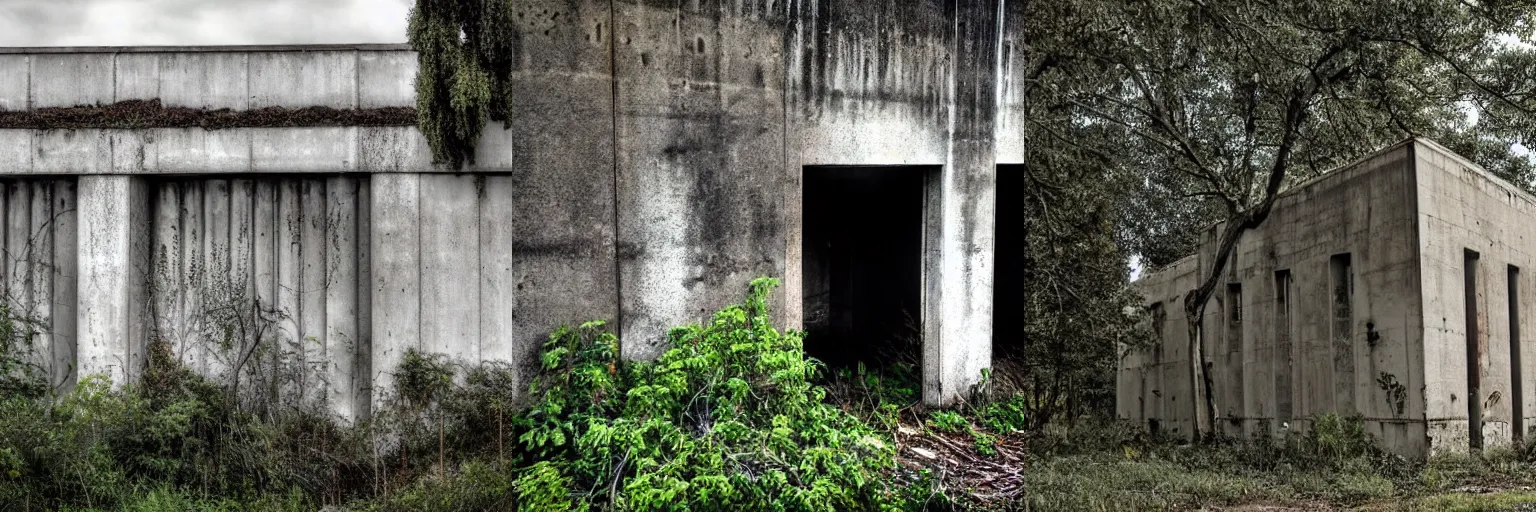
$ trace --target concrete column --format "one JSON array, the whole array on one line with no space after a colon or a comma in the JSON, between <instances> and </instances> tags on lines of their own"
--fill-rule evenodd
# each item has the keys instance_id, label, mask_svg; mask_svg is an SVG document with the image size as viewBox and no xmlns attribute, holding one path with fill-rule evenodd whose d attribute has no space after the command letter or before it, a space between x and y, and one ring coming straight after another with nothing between
<instances>
[{"instance_id":1,"label":"concrete column","mask_svg":"<svg viewBox=\"0 0 1536 512\"><path fill-rule=\"evenodd\" d=\"M144 273L148 269L149 237L146 187L142 178L122 175L86 175L79 178L78 188L79 282L77 319L79 376L106 375L118 386L141 374L144 361L147 298Z\"/></svg>"},{"instance_id":2,"label":"concrete column","mask_svg":"<svg viewBox=\"0 0 1536 512\"><path fill-rule=\"evenodd\" d=\"M369 239L372 259L371 322L372 343L371 348L372 398L373 410L380 410L383 401L393 393L393 375L407 349L421 347L420 244L420 198L421 174L375 174L370 178L371 218Z\"/></svg>"},{"instance_id":3,"label":"concrete column","mask_svg":"<svg viewBox=\"0 0 1536 512\"><path fill-rule=\"evenodd\" d=\"M357 206L359 183L355 177L328 177L326 184L326 264L325 294L324 381L329 392L325 398L330 409L344 420L349 422L359 417L359 390L356 364L358 351L367 349L366 340L358 333L359 289L372 285L358 278L359 264L366 262L359 257Z\"/></svg>"},{"instance_id":4,"label":"concrete column","mask_svg":"<svg viewBox=\"0 0 1536 512\"><path fill-rule=\"evenodd\" d=\"M969 23L956 24L954 40L956 58L949 106L950 136L947 162L939 176L930 176L925 200L924 327L924 402L933 405L953 403L969 394L991 366L991 351L996 161L994 152L995 80L993 75L997 61L997 5L993 0L957 4L954 16Z\"/></svg>"}]
</instances>

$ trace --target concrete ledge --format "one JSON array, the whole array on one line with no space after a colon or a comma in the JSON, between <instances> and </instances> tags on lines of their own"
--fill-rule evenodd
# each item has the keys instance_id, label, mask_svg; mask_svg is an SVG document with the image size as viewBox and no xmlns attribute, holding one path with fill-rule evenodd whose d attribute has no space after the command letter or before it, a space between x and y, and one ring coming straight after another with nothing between
<instances>
[{"instance_id":1,"label":"concrete ledge","mask_svg":"<svg viewBox=\"0 0 1536 512\"><path fill-rule=\"evenodd\" d=\"M54 130L0 129L0 175L187 174L310 173L428 173L509 172L514 169L512 131L501 129L501 124L492 124L484 131L479 147L481 164L461 169L432 165L426 139L415 127L332 127L234 128L215 130L196 128L162 128L131 130L107 129L68 129Z\"/></svg>"},{"instance_id":2,"label":"concrete ledge","mask_svg":"<svg viewBox=\"0 0 1536 512\"><path fill-rule=\"evenodd\" d=\"M414 105L415 55L407 45L312 45L304 46L23 48L0 48L0 108L12 110L109 104L125 100L162 98L169 106L243 109L269 106L355 108L362 102L372 107L406 107Z\"/></svg>"},{"instance_id":3,"label":"concrete ledge","mask_svg":"<svg viewBox=\"0 0 1536 512\"><path fill-rule=\"evenodd\" d=\"M182 46L90 46L68 47L0 47L0 54L61 54L96 53L164 53L217 52L235 53L248 52L294 52L347 50L366 51L411 51L411 46L406 43L364 43L360 44L255 45Z\"/></svg>"}]
</instances>

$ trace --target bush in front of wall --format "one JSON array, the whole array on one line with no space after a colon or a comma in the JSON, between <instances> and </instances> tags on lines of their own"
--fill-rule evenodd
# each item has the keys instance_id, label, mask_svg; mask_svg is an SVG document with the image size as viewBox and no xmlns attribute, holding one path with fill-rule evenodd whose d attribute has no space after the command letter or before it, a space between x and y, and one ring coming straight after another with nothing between
<instances>
[{"instance_id":1,"label":"bush in front of wall","mask_svg":"<svg viewBox=\"0 0 1536 512\"><path fill-rule=\"evenodd\" d=\"M820 368L803 356L801 333L777 331L769 322L766 297L775 280L755 279L745 302L725 308L706 323L671 330L669 350L653 362L623 362L618 359L617 339L598 322L556 332L544 348L538 388L543 398L524 418L526 429L519 437L537 459L549 461L545 472L556 471L565 478L580 503L634 510L863 510L904 507L902 490L886 483L881 473L895 467L893 447L864 422L824 401L825 391L811 381Z\"/></svg>"}]
</instances>

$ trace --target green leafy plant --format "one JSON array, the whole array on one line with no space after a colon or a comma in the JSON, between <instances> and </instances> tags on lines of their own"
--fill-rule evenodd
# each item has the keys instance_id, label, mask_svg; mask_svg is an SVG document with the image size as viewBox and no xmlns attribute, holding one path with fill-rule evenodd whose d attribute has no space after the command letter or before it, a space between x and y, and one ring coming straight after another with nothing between
<instances>
[{"instance_id":1,"label":"green leafy plant","mask_svg":"<svg viewBox=\"0 0 1536 512\"><path fill-rule=\"evenodd\" d=\"M968 431L970 427L969 421L958 413L953 411L937 411L932 414L928 423L932 427L943 432L956 433L960 433Z\"/></svg>"},{"instance_id":2,"label":"green leafy plant","mask_svg":"<svg viewBox=\"0 0 1536 512\"><path fill-rule=\"evenodd\" d=\"M766 297L775 280L753 280L746 302L723 309L708 322L671 330L670 349L653 362L619 362L616 338L596 322L555 332L545 346L541 360L544 371L536 385L544 399L530 411L522 440L535 456L550 463L542 472L559 471L580 503L640 510L738 509L747 510L841 510L898 507L903 490L886 483L880 474L894 467L894 448L861 420L824 402L825 391L811 382L820 367L803 356L801 334L776 331L769 322Z\"/></svg>"},{"instance_id":3,"label":"green leafy plant","mask_svg":"<svg viewBox=\"0 0 1536 512\"><path fill-rule=\"evenodd\" d=\"M988 403L982 409L979 415L979 421L988 429L1002 433L1011 433L1025 431L1028 427L1028 408L1024 401L1024 397L1020 395L1014 395L1005 401L996 401Z\"/></svg>"}]
</instances>

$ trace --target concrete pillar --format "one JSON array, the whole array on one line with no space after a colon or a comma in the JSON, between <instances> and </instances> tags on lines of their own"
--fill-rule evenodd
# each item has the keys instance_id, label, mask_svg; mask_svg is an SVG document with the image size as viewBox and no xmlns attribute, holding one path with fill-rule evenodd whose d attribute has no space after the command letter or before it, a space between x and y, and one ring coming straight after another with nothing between
<instances>
[{"instance_id":1,"label":"concrete pillar","mask_svg":"<svg viewBox=\"0 0 1536 512\"><path fill-rule=\"evenodd\" d=\"M359 279L359 266L367 262L359 257L357 204L360 186L356 177L329 177L326 182L326 246L325 322L323 382L327 384L326 401L330 408L345 421L355 420L366 409L358 405L360 401L357 375L357 352L367 349L367 340L359 333L359 290L372 285Z\"/></svg>"},{"instance_id":2,"label":"concrete pillar","mask_svg":"<svg viewBox=\"0 0 1536 512\"><path fill-rule=\"evenodd\" d=\"M421 174L374 174L370 180L371 215L370 251L372 256L371 323L372 342L371 347L372 398L373 410L380 410L383 401L393 394L394 373L407 349L421 347L420 255Z\"/></svg>"},{"instance_id":3,"label":"concrete pillar","mask_svg":"<svg viewBox=\"0 0 1536 512\"><path fill-rule=\"evenodd\" d=\"M954 403L969 394L991 364L991 347L996 168L994 126L998 26L996 1L957 3L954 17L969 22L956 25L954 41L956 58L949 106L950 132L948 159L941 173L930 177L925 201L924 326L924 402L933 405Z\"/></svg>"},{"instance_id":4,"label":"concrete pillar","mask_svg":"<svg viewBox=\"0 0 1536 512\"><path fill-rule=\"evenodd\" d=\"M78 179L79 288L77 317L79 378L104 374L116 385L121 385L141 373L144 361L147 304L145 274L148 268L149 236L146 186L142 178L123 175L85 175Z\"/></svg>"}]
</instances>

